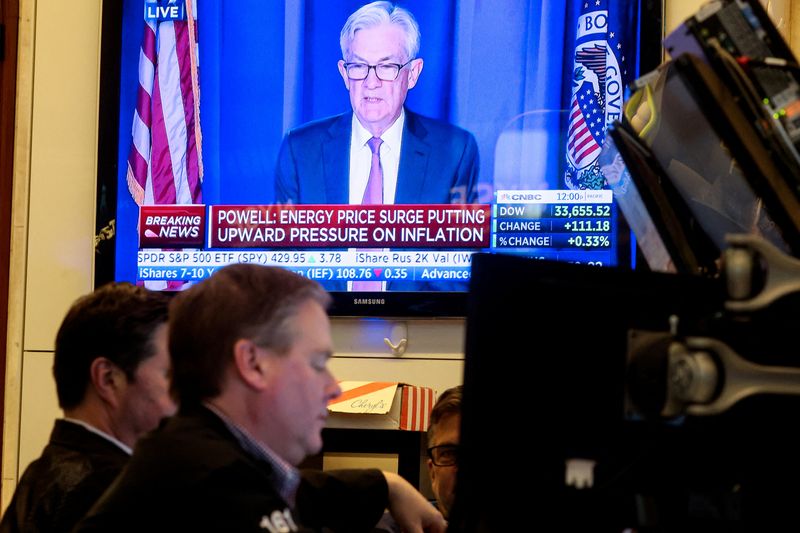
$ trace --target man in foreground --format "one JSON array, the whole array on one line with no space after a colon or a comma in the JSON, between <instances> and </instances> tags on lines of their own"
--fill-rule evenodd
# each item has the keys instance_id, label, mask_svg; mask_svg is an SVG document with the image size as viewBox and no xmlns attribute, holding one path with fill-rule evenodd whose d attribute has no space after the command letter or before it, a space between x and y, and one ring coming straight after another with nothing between
<instances>
[{"instance_id":1,"label":"man in foreground","mask_svg":"<svg viewBox=\"0 0 800 533\"><path fill-rule=\"evenodd\" d=\"M140 436L156 427L161 419L174 413L175 405L169 394L169 358L167 350L167 319L168 299L165 295L126 283L112 283L78 299L68 311L57 334L53 369L59 403L65 417L56 421L50 439L41 456L29 465L23 474L0 524L1 532L68 532L104 492L128 461L135 442Z\"/></svg>"},{"instance_id":2,"label":"man in foreground","mask_svg":"<svg viewBox=\"0 0 800 533\"><path fill-rule=\"evenodd\" d=\"M173 365L172 392L181 405L180 412L140 442L127 469L78 527L78 531L271 531L370 531L387 506L404 530L443 532L446 526L442 517L413 487L397 475L374 470L344 471L334 474L298 471L295 467L305 456L321 451L321 431L326 421L328 401L340 394L339 386L327 366L333 348L326 308L331 298L317 283L280 268L238 263L225 267L206 280L177 295L171 304L169 342Z\"/></svg>"}]
</instances>

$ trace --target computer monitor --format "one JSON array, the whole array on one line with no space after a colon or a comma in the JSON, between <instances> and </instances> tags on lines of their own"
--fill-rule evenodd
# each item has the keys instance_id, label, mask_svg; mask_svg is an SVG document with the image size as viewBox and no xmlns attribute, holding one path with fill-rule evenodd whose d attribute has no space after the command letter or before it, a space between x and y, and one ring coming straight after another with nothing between
<instances>
[{"instance_id":1,"label":"computer monitor","mask_svg":"<svg viewBox=\"0 0 800 533\"><path fill-rule=\"evenodd\" d=\"M713 275L717 273L718 249L703 230L699 223L650 150L633 130L627 121L621 122L617 121L610 127L600 160L602 170L627 223L636 236L636 242L650 270L661 272L674 272L688 274Z\"/></svg>"},{"instance_id":2,"label":"computer monitor","mask_svg":"<svg viewBox=\"0 0 800 533\"><path fill-rule=\"evenodd\" d=\"M461 443L455 505L449 521L453 532L534 531L537 525L565 531L747 531L781 524L796 528L800 519L793 513L800 491L795 481L800 473L799 444L792 423L800 404L797 397L755 396L716 416L687 416L665 419L643 408L647 401L631 402L632 384L657 396L666 389L664 364L659 349L637 350L653 358L648 372L631 373L630 357L649 335L661 335L662 340L704 336L727 340L750 359L759 360L778 350L770 337L786 337L783 328L760 321L758 326L724 313L724 294L719 280L695 276L591 268L515 257L481 254L475 257L468 305ZM569 478L586 462L593 466L583 488ZM736 341L752 336L743 347ZM785 352L785 361L797 358Z\"/></svg>"},{"instance_id":3,"label":"computer monitor","mask_svg":"<svg viewBox=\"0 0 800 533\"><path fill-rule=\"evenodd\" d=\"M693 54L683 54L651 73L641 83L642 87L626 105L626 119L615 125L611 132L612 145L606 151L617 150L627 166L639 195L676 268L685 272L714 273L716 261L725 247L727 234L741 233L758 235L787 253L800 254L800 198L792 191L791 176L765 140L759 127L749 120L745 108L746 98L729 88L710 66ZM605 156L608 168L613 169L613 152ZM641 228L637 237L646 241L646 230ZM629 222L636 231L636 220ZM617 194L617 199L625 200L624 195Z\"/></svg>"}]
</instances>

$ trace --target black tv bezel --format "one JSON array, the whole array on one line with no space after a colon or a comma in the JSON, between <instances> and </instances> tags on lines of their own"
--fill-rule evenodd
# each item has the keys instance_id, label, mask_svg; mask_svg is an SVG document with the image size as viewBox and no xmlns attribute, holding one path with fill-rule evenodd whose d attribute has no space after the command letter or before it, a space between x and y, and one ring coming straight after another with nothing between
<instances>
[{"instance_id":1,"label":"black tv bezel","mask_svg":"<svg viewBox=\"0 0 800 533\"><path fill-rule=\"evenodd\" d=\"M617 505L617 491L629 488L620 484L629 468L634 469L649 435L667 450L669 441L663 440L671 425L643 426L626 418L625 402L628 332L632 330L668 332L673 315L681 319L675 323L678 335L703 333L714 328L710 324L724 303L724 285L719 278L641 271L627 271L617 268L602 269L509 256L479 254L475 257L466 325L460 456L456 485L459 489L449 517L450 529L457 532L514 531L519 519L515 514L493 512L491 507L482 504L493 481L503 484L524 474L529 481L524 495L510 495L507 502L514 509L523 501L533 507L536 524L557 520L565 531L620 531L634 524L621 524L618 518L635 509ZM497 469L495 464L485 460L488 449L497 448L495 433L485 431L489 420L494 427L506 428L520 418L520 410L504 407L523 405L536 410L536 427L544 437L536 452L514 468ZM591 491L566 487L565 458L582 458L599 461ZM518 354L529 359L537 379L521 376L516 363L497 354ZM549 302L520 313L506 303L511 300ZM585 314L576 316L576 301L589 301ZM611 457L625 459L612 463L620 469L608 471ZM595 302L602 302L602 311L592 314ZM518 285L507 284L506 279L521 279ZM498 335L499 330L512 333Z\"/></svg>"},{"instance_id":2,"label":"black tv bezel","mask_svg":"<svg viewBox=\"0 0 800 533\"><path fill-rule=\"evenodd\" d=\"M103 0L100 70L100 83L96 207L96 235L101 235L102 229L115 219L117 202L119 121L118 110L120 91L121 50L123 5L119 0ZM462 318L466 316L467 292L398 292L392 291L375 293L331 291L333 304L329 312L332 316L346 317L407 318ZM663 59L661 40L663 33L663 0L639 0L640 17L639 72L646 72L655 68ZM108 238L96 238L96 246L94 286L99 286L115 279L115 236Z\"/></svg>"}]
</instances>

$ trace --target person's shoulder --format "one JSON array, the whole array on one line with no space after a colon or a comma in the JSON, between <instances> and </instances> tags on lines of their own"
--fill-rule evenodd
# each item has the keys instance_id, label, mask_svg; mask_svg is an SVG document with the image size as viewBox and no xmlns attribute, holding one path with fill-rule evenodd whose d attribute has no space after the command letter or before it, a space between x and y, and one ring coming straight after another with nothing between
<instances>
[{"instance_id":1,"label":"person's shoulder","mask_svg":"<svg viewBox=\"0 0 800 533\"><path fill-rule=\"evenodd\" d=\"M64 420L57 420L51 435L48 445L45 450L55 454L72 454L85 457L92 461L97 460L104 462L109 461L117 463L127 461L128 453L108 438L96 432L91 431L82 425Z\"/></svg>"},{"instance_id":2,"label":"person's shoulder","mask_svg":"<svg viewBox=\"0 0 800 533\"><path fill-rule=\"evenodd\" d=\"M166 420L155 430L142 437L137 443L128 469L145 478L152 476L165 477L176 475L180 477L200 478L215 470L225 468L240 461L242 452L235 438L220 419L207 410L196 410L191 412L178 414Z\"/></svg>"},{"instance_id":3,"label":"person's shoulder","mask_svg":"<svg viewBox=\"0 0 800 533\"><path fill-rule=\"evenodd\" d=\"M227 447L230 441L226 436L228 432L224 428L224 424L209 413L198 411L183 413L173 416L162 422L160 426L140 439L135 448L134 455L152 455L178 461L190 459L197 453L204 454L206 449L210 448ZM169 442L170 446L165 447Z\"/></svg>"},{"instance_id":4,"label":"person's shoulder","mask_svg":"<svg viewBox=\"0 0 800 533\"><path fill-rule=\"evenodd\" d=\"M350 112L340 114L326 117L304 123L289 130L287 136L295 138L317 137L328 132L333 126L341 127L345 127L349 125L352 115Z\"/></svg>"},{"instance_id":5,"label":"person's shoulder","mask_svg":"<svg viewBox=\"0 0 800 533\"><path fill-rule=\"evenodd\" d=\"M464 142L468 142L474 138L473 134L467 130L458 126L443 120L429 117L407 110L406 111L406 119L408 127L412 129L422 130L428 135L435 137L445 137L459 139Z\"/></svg>"},{"instance_id":6,"label":"person's shoulder","mask_svg":"<svg viewBox=\"0 0 800 533\"><path fill-rule=\"evenodd\" d=\"M61 483L67 482L72 485L78 482L93 470L93 456L75 442L50 441L45 447L40 456L29 464L20 479L20 484L35 483L51 484L55 479Z\"/></svg>"}]
</instances>

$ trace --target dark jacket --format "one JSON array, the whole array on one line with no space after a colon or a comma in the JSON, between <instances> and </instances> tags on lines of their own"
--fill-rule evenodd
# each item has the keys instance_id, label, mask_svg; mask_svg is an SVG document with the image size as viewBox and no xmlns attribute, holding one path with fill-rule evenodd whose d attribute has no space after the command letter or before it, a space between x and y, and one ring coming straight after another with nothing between
<instances>
[{"instance_id":1,"label":"dark jacket","mask_svg":"<svg viewBox=\"0 0 800 533\"><path fill-rule=\"evenodd\" d=\"M406 109L397 185L394 204L456 204L473 203L477 200L479 163L477 144L472 134L451 124L419 115ZM289 131L283 140L278 159L276 181L276 198L279 203L312 204L349 204L349 160L352 125L352 112L312 122Z\"/></svg>"},{"instance_id":2,"label":"dark jacket","mask_svg":"<svg viewBox=\"0 0 800 533\"><path fill-rule=\"evenodd\" d=\"M4 533L21 532L68 532L99 498L117 476L129 459L129 455L115 444L77 424L57 419L48 443L41 456L27 467L17 486L9 506L0 523L0 531Z\"/></svg>"},{"instance_id":3,"label":"dark jacket","mask_svg":"<svg viewBox=\"0 0 800 533\"><path fill-rule=\"evenodd\" d=\"M478 201L479 158L476 140L470 132L445 122L422 116L406 109L398 176L394 204L472 204ZM353 112L342 114L311 122L289 131L284 138L279 154L276 175L276 200L280 203L309 204L349 204L349 161ZM468 281L418 279L414 280L392 280L387 283L386 291L467 291ZM346 291L346 282L332 280L318 280L328 291Z\"/></svg>"},{"instance_id":4,"label":"dark jacket","mask_svg":"<svg viewBox=\"0 0 800 533\"><path fill-rule=\"evenodd\" d=\"M269 464L246 453L221 420L205 408L189 413L182 413L166 421L159 429L140 440L128 466L114 484L76 529L83 533L93 531L223 531L227 532L304 531L322 531L323 523L332 530L352 532L369 531L379 519L388 502L388 488L383 474L376 470L343 472L333 475L316 472L304 472L294 509L275 490L275 474Z\"/></svg>"}]
</instances>

